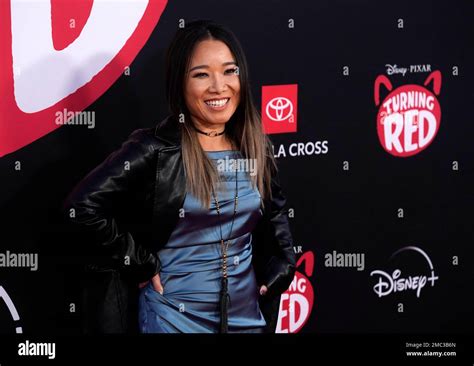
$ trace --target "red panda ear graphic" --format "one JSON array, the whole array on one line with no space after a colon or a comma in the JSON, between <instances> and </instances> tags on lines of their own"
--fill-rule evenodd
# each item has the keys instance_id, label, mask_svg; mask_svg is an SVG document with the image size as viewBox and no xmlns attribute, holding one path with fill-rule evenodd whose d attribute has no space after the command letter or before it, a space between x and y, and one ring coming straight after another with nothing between
<instances>
[{"instance_id":1,"label":"red panda ear graphic","mask_svg":"<svg viewBox=\"0 0 474 366\"><path fill-rule=\"evenodd\" d=\"M306 252L299 258L297 262L296 267L298 269L301 264L305 263L305 272L308 277L312 276L314 269L314 254L311 252Z\"/></svg>"},{"instance_id":2,"label":"red panda ear graphic","mask_svg":"<svg viewBox=\"0 0 474 366\"><path fill-rule=\"evenodd\" d=\"M439 70L435 70L437 71L432 72L427 78L424 83L424 86L427 86L433 79L433 90L436 95L438 95L440 94L441 84L442 78L441 73Z\"/></svg>"},{"instance_id":3,"label":"red panda ear graphic","mask_svg":"<svg viewBox=\"0 0 474 366\"><path fill-rule=\"evenodd\" d=\"M379 75L376 79L375 81L374 88L374 98L375 104L377 107L380 103L380 85L383 84L390 92L392 89L392 85L390 81L387 77L383 75Z\"/></svg>"}]
</instances>

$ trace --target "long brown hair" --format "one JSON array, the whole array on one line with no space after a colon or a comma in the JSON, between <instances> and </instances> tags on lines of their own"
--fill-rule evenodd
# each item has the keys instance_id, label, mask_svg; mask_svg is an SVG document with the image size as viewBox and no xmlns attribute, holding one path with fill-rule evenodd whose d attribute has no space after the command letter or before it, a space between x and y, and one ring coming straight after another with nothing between
<instances>
[{"instance_id":1,"label":"long brown hair","mask_svg":"<svg viewBox=\"0 0 474 366\"><path fill-rule=\"evenodd\" d=\"M250 89L248 67L245 55L241 46L235 35L226 27L208 20L201 20L188 23L185 27L178 30L166 53L166 94L170 111L179 123L181 131L181 146L188 190L207 208L210 204L212 188L219 179L216 167L202 148L198 139L197 133L191 124L193 123L184 100L184 88L186 71L189 66L193 50L198 43L204 40L219 40L226 44L234 56L239 69L240 91L240 102L234 114L226 124L226 135L246 159L255 159L256 165L256 174L250 177L253 188L257 187L263 199L271 199L271 182L272 170L276 168L274 157L270 142L263 130L261 118L254 104Z\"/></svg>"}]
</instances>

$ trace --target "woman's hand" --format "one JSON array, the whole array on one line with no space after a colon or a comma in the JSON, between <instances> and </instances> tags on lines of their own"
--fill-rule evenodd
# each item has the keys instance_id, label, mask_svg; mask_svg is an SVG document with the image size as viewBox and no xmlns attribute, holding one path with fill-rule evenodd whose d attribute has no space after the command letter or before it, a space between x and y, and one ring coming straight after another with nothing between
<instances>
[{"instance_id":1,"label":"woman's hand","mask_svg":"<svg viewBox=\"0 0 474 366\"><path fill-rule=\"evenodd\" d=\"M162 295L163 295L163 287L161 283L160 275L157 273L151 280L153 288ZM139 288L142 288L147 285L150 281L147 281L139 284Z\"/></svg>"},{"instance_id":2,"label":"woman's hand","mask_svg":"<svg viewBox=\"0 0 474 366\"><path fill-rule=\"evenodd\" d=\"M268 289L265 285L262 285L260 288L259 293L260 291L260 295L265 295L267 293Z\"/></svg>"}]
</instances>

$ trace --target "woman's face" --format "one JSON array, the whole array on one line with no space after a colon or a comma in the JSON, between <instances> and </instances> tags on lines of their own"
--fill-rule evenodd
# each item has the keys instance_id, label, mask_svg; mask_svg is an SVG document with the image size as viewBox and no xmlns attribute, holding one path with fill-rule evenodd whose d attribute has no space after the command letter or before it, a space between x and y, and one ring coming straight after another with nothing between
<instances>
[{"instance_id":1,"label":"woman's face","mask_svg":"<svg viewBox=\"0 0 474 366\"><path fill-rule=\"evenodd\" d=\"M212 128L218 128L228 122L231 117L236 110L240 101L240 83L236 61L230 50L225 43L215 40L205 40L197 44L193 53L188 71L185 77L185 83L184 92L186 105L192 116L195 122L202 126Z\"/></svg>"}]
</instances>

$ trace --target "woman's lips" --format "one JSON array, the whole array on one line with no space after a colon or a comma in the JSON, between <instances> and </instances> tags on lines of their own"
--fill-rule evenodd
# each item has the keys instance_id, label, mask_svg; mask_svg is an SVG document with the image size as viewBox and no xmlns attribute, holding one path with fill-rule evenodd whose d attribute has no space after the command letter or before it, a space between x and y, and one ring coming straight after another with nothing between
<instances>
[{"instance_id":1,"label":"woman's lips","mask_svg":"<svg viewBox=\"0 0 474 366\"><path fill-rule=\"evenodd\" d=\"M214 99L206 100L205 103L211 110L216 111L221 111L225 109L229 103L230 98L221 98L217 99L218 98Z\"/></svg>"}]
</instances>

